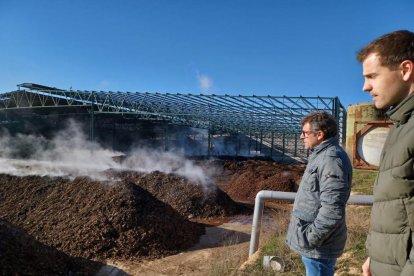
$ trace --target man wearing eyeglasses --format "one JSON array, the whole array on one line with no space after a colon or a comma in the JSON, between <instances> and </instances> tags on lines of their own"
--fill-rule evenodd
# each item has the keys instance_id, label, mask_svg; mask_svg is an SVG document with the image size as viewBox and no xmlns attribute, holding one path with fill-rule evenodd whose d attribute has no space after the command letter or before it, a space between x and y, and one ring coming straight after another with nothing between
<instances>
[{"instance_id":1,"label":"man wearing eyeglasses","mask_svg":"<svg viewBox=\"0 0 414 276\"><path fill-rule=\"evenodd\" d=\"M352 167L349 158L344 150L339 144L337 135L338 131L338 126L334 117L326 112L314 112L305 117L302 121L302 132L300 138L303 142L305 148L311 151L306 169L297 192L292 212L291 221L288 230L286 242L289 247L301 255L306 269L306 275L334 275L336 259L342 255L347 237L347 229L345 219L345 207L350 194L352 177Z\"/></svg>"}]
</instances>

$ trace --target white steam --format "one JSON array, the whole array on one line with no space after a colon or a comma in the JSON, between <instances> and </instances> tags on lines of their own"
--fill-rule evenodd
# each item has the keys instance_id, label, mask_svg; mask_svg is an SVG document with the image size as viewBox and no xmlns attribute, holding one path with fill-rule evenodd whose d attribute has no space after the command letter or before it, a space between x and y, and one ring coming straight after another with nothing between
<instances>
[{"instance_id":1,"label":"white steam","mask_svg":"<svg viewBox=\"0 0 414 276\"><path fill-rule=\"evenodd\" d=\"M209 92L209 91L212 87L213 86L213 82L212 78L205 74L197 74L197 77L199 84L200 89L204 92Z\"/></svg>"},{"instance_id":2,"label":"white steam","mask_svg":"<svg viewBox=\"0 0 414 276\"><path fill-rule=\"evenodd\" d=\"M212 184L209 178L205 173L202 168L196 165L189 160L184 158L182 154L175 152L164 152L157 150L147 149L141 148L143 149L135 149L127 159L123 162L123 166L128 169L143 172L147 172L158 171L166 173L174 173L184 177L193 182L205 185Z\"/></svg>"},{"instance_id":3,"label":"white steam","mask_svg":"<svg viewBox=\"0 0 414 276\"><path fill-rule=\"evenodd\" d=\"M197 166L181 154L150 149L137 149L131 152L123 162L118 162L113 158L123 155L122 153L102 148L99 144L89 141L87 136L82 131L80 125L73 120L69 120L65 129L57 133L52 139L48 140L41 136L17 134L12 136L4 129L0 134L0 173L22 176L28 175L53 176L63 176L73 178L80 176L88 176L97 180L105 180L107 175L103 172L109 169L124 170L131 170L148 173L154 171L158 171L166 173L174 173L184 177L195 183L209 185L211 182L201 167Z\"/></svg>"},{"instance_id":4,"label":"white steam","mask_svg":"<svg viewBox=\"0 0 414 276\"><path fill-rule=\"evenodd\" d=\"M101 180L105 179L102 171L120 166L111 158L118 153L101 148L98 144L89 142L86 137L82 132L80 127L74 120L69 120L66 129L61 131L50 141L41 136L18 134L14 136L9 135L8 131L3 131L0 140L0 173L10 174L22 176L27 175L32 175L67 176L71 177L82 176L89 176L92 178Z\"/></svg>"}]
</instances>

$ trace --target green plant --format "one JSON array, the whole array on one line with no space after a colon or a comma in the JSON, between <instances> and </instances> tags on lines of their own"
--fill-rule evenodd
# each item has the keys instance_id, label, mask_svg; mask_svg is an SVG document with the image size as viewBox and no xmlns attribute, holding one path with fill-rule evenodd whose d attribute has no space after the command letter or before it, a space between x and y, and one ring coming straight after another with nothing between
<instances>
[{"instance_id":1,"label":"green plant","mask_svg":"<svg viewBox=\"0 0 414 276\"><path fill-rule=\"evenodd\" d=\"M354 194L360 194L371 195L373 192L373 188L377 173L376 171L353 170L352 192Z\"/></svg>"}]
</instances>

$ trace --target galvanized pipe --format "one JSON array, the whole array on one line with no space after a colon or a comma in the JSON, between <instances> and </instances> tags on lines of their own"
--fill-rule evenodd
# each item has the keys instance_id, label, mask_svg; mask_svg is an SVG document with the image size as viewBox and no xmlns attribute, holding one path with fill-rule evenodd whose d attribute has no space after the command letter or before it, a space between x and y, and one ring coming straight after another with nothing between
<instances>
[{"instance_id":1,"label":"galvanized pipe","mask_svg":"<svg viewBox=\"0 0 414 276\"><path fill-rule=\"evenodd\" d=\"M290 192L283 192L277 191L263 190L258 192L255 199L255 203L253 219L249 252L249 256L251 256L257 251L258 247L258 243L260 234L261 222L263 213L264 205L265 200L274 199L281 200L294 201L296 193ZM369 195L351 195L347 203L349 204L364 205L372 205L373 201L373 196Z\"/></svg>"}]
</instances>

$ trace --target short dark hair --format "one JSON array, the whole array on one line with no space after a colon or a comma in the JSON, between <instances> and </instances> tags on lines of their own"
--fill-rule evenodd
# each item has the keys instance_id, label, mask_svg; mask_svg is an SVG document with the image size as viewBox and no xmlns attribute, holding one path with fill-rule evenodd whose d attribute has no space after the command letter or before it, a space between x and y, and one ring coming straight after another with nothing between
<instances>
[{"instance_id":1,"label":"short dark hair","mask_svg":"<svg viewBox=\"0 0 414 276\"><path fill-rule=\"evenodd\" d=\"M302 119L301 124L303 126L307 123L309 123L311 127L314 132L318 131L322 131L325 135L325 140L329 138L334 137L338 134L338 125L336 120L332 115L327 112L323 111L316 111L318 112L313 112L309 114L304 118Z\"/></svg>"},{"instance_id":2,"label":"short dark hair","mask_svg":"<svg viewBox=\"0 0 414 276\"><path fill-rule=\"evenodd\" d=\"M389 33L382 36L373 41L360 50L357 54L357 60L361 63L371 54L375 53L378 55L380 63L383 66L394 69L399 65L405 60L410 60L414 62L414 33L407 30L401 30Z\"/></svg>"}]
</instances>

